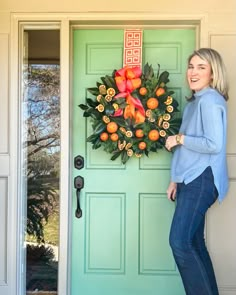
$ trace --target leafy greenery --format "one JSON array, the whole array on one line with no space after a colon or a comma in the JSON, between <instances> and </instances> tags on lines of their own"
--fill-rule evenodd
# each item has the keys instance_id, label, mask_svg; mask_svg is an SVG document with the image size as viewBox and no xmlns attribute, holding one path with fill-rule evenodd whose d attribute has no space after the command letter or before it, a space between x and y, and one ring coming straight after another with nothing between
<instances>
[{"instance_id":1,"label":"leafy greenery","mask_svg":"<svg viewBox=\"0 0 236 295\"><path fill-rule=\"evenodd\" d=\"M58 275L57 272L58 264L55 260L54 252L52 248L48 246L42 245L27 244L27 262L26 281L26 285L27 291L31 290L33 291L37 290L41 290L56 291L57 289L57 279Z\"/></svg>"}]
</instances>

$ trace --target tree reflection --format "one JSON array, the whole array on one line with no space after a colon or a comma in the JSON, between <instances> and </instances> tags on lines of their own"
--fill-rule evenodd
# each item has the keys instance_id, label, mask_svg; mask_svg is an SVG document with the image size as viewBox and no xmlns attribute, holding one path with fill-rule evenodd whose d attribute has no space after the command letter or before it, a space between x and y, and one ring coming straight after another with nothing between
<instances>
[{"instance_id":1,"label":"tree reflection","mask_svg":"<svg viewBox=\"0 0 236 295\"><path fill-rule=\"evenodd\" d=\"M27 227L26 227L28 246L27 247L27 290L43 290L54 291L57 287L57 260L54 252L50 245L58 245L58 224L48 229L48 234L45 236L45 228L50 224L50 218L55 222L55 214L58 223L59 209L59 184L60 142L60 70L59 65L28 65L24 72L24 124L24 140L25 160L27 161L25 174L27 178Z\"/></svg>"}]
</instances>

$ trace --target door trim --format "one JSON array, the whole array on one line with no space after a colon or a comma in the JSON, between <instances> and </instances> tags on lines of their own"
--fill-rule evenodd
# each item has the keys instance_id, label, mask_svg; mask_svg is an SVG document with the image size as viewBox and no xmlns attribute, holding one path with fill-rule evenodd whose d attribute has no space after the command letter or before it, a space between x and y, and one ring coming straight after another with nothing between
<instances>
[{"instance_id":1,"label":"door trim","mask_svg":"<svg viewBox=\"0 0 236 295\"><path fill-rule=\"evenodd\" d=\"M11 24L12 31L11 42L11 73L10 98L11 136L10 140L11 144L11 155L18 155L11 159L10 173L11 177L10 193L12 206L12 212L9 214L14 217L12 221L12 227L14 230L10 233L15 236L11 252L14 254L15 262L11 264L16 277L12 277L12 286L15 281L14 290L10 294L25 295L25 261L24 228L24 201L22 197L21 180L21 139L20 128L16 127L21 125L20 101L21 97L21 55L20 51L22 44L22 36L23 28L32 29L60 29L60 47L61 57L60 61L61 81L61 103L60 107L64 110L61 114L61 148L62 157L60 163L60 195L64 197L60 199L59 252L58 281L58 294L69 294L69 260L70 222L70 190L69 179L70 163L69 132L69 111L70 107L69 96L69 43L69 21L65 19L59 21L53 20L49 17L41 22L26 21L20 17L13 17Z\"/></svg>"},{"instance_id":2,"label":"door trim","mask_svg":"<svg viewBox=\"0 0 236 295\"><path fill-rule=\"evenodd\" d=\"M12 285L12 290L11 294L24 295L22 280L22 274L24 270L23 263L22 250L24 246L22 243L23 225L22 220L22 211L21 188L19 166L20 162L20 136L18 127L19 125L20 85L19 81L20 73L19 43L20 39L20 24L35 25L52 25L53 23L60 26L61 72L61 110L61 147L61 173L60 190L61 196L60 223L60 241L59 260L58 283L58 295L70 295L70 270L71 248L71 216L73 216L72 207L72 185L71 174L73 160L71 154L70 142L71 136L69 131L71 126L70 118L71 106L70 108L71 87L70 83L71 71L71 42L72 44L71 32L73 27L88 28L97 27L104 28L131 27L138 24L139 28L164 27L188 27L193 26L198 28L197 33L197 42L196 47L207 47L209 42L208 35L208 14L164 14L148 12L143 13L141 12L83 12L79 13L13 13L11 16L11 27L10 52L11 56L10 67L10 93L9 97L10 105L10 121L11 125L10 144L10 154L15 156L11 156L10 167L10 189L9 194L11 197L9 201L10 215L12 218L9 226L12 240L10 252L11 262L9 273L13 274L10 280Z\"/></svg>"}]
</instances>

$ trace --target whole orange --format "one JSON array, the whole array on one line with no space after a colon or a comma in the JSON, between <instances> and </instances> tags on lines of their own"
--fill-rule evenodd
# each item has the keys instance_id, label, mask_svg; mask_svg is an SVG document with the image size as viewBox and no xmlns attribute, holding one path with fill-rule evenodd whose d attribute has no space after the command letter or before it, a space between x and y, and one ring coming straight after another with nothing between
<instances>
[{"instance_id":1,"label":"whole orange","mask_svg":"<svg viewBox=\"0 0 236 295\"><path fill-rule=\"evenodd\" d=\"M115 142L116 141L120 138L119 137L117 133L113 133L110 135L110 139Z\"/></svg>"},{"instance_id":2,"label":"whole orange","mask_svg":"<svg viewBox=\"0 0 236 295\"><path fill-rule=\"evenodd\" d=\"M139 93L142 95L146 95L147 93L147 89L145 87L141 87L139 90Z\"/></svg>"},{"instance_id":3,"label":"whole orange","mask_svg":"<svg viewBox=\"0 0 236 295\"><path fill-rule=\"evenodd\" d=\"M142 142L139 143L138 146L140 150L144 150L146 147L146 143L142 141Z\"/></svg>"},{"instance_id":4,"label":"whole orange","mask_svg":"<svg viewBox=\"0 0 236 295\"><path fill-rule=\"evenodd\" d=\"M109 136L108 137L108 133L106 132L104 132L100 134L100 139L103 141L107 141Z\"/></svg>"},{"instance_id":5,"label":"whole orange","mask_svg":"<svg viewBox=\"0 0 236 295\"><path fill-rule=\"evenodd\" d=\"M118 130L118 126L117 123L113 122L109 122L107 125L107 131L110 133L114 133Z\"/></svg>"},{"instance_id":6,"label":"whole orange","mask_svg":"<svg viewBox=\"0 0 236 295\"><path fill-rule=\"evenodd\" d=\"M154 129L155 130L151 130L148 134L148 138L152 141L157 141L159 138L159 134L158 130Z\"/></svg>"},{"instance_id":7,"label":"whole orange","mask_svg":"<svg viewBox=\"0 0 236 295\"><path fill-rule=\"evenodd\" d=\"M149 98L147 101L147 107L150 109L156 109L158 107L159 103L157 99L155 98Z\"/></svg>"},{"instance_id":8,"label":"whole orange","mask_svg":"<svg viewBox=\"0 0 236 295\"><path fill-rule=\"evenodd\" d=\"M142 138L144 135L143 130L141 129L137 129L135 132L136 137L138 138Z\"/></svg>"},{"instance_id":9,"label":"whole orange","mask_svg":"<svg viewBox=\"0 0 236 295\"><path fill-rule=\"evenodd\" d=\"M156 91L156 95L159 96L165 93L165 89L161 87L159 87Z\"/></svg>"}]
</instances>

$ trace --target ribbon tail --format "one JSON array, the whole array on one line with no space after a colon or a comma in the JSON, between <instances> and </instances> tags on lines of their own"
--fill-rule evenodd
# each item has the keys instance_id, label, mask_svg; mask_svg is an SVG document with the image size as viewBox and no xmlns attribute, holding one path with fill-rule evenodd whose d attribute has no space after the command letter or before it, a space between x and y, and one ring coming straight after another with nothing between
<instances>
[{"instance_id":1,"label":"ribbon tail","mask_svg":"<svg viewBox=\"0 0 236 295\"><path fill-rule=\"evenodd\" d=\"M130 118L131 118L131 119L135 117L135 104L133 103L132 96L130 95L128 95L126 99L127 106L125 107L124 116L125 119Z\"/></svg>"},{"instance_id":2,"label":"ribbon tail","mask_svg":"<svg viewBox=\"0 0 236 295\"><path fill-rule=\"evenodd\" d=\"M136 110L135 119L135 123L137 124L145 122L145 116L142 115L144 114L141 114L139 110L137 112Z\"/></svg>"},{"instance_id":3,"label":"ribbon tail","mask_svg":"<svg viewBox=\"0 0 236 295\"><path fill-rule=\"evenodd\" d=\"M123 111L120 107L119 109L115 111L115 113L111 116L116 117L123 115Z\"/></svg>"},{"instance_id":4,"label":"ribbon tail","mask_svg":"<svg viewBox=\"0 0 236 295\"><path fill-rule=\"evenodd\" d=\"M130 96L130 99L134 105L137 110L139 110L140 114L144 116L145 118L145 110L141 102L138 98L133 98L135 97Z\"/></svg>"},{"instance_id":5,"label":"ribbon tail","mask_svg":"<svg viewBox=\"0 0 236 295\"><path fill-rule=\"evenodd\" d=\"M128 92L121 92L123 93L119 93L113 97L116 99L121 98L126 98L128 94Z\"/></svg>"}]
</instances>

